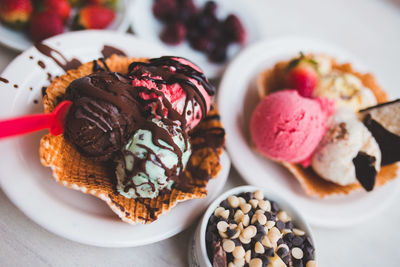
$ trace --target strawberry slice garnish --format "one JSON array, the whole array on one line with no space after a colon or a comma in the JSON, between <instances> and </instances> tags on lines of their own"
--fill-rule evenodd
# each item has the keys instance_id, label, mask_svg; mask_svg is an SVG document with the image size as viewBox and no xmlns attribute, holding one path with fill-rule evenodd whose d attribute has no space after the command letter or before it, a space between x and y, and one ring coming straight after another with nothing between
<instances>
[{"instance_id":1,"label":"strawberry slice garnish","mask_svg":"<svg viewBox=\"0 0 400 267\"><path fill-rule=\"evenodd\" d=\"M294 89L298 91L301 96L308 97L312 97L318 82L317 66L317 62L312 59L306 57L301 52L299 57L289 62L287 67L286 82L286 88Z\"/></svg>"}]
</instances>

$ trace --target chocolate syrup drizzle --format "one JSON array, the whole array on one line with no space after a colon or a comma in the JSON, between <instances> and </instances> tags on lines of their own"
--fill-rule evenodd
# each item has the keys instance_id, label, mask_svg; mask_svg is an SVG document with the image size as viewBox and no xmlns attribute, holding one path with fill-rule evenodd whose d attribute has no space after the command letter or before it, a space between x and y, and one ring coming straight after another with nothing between
<instances>
[{"instance_id":1,"label":"chocolate syrup drizzle","mask_svg":"<svg viewBox=\"0 0 400 267\"><path fill-rule=\"evenodd\" d=\"M199 82L211 96L216 91L208 82L204 74L187 65L181 63L171 57L164 57L156 59L152 59L145 63L137 62L130 64L128 75L110 72L107 66L103 60L104 69L96 61L92 69L98 72L74 81L67 89L66 99L72 100L73 104L67 117L68 121L65 134L87 156L100 160L109 160L115 156L122 157L122 161L125 165L125 156L132 156L134 160L134 166L131 171L124 166L125 174L127 178L124 185L125 191L138 186L133 183L131 178L141 172L147 173L145 166L147 161L151 161L165 170L165 175L175 182L185 178L183 174L184 165L182 161L183 152L174 141L172 135L175 130L183 137L186 150L189 146L188 130L186 126L186 112L180 113L173 109L172 105L158 88L135 87L131 85L131 79L150 79L156 84L170 84L179 83L186 93L185 111L189 103L200 105L203 119L206 115L207 109L205 100L198 87L188 79L193 79ZM118 153L138 129L151 131L153 144L163 149L167 149L178 155L178 164L170 168L164 165L156 153L146 146L139 145L148 152L142 159L127 150ZM206 139L211 143L214 135L219 136L225 134L217 129ZM160 97L145 100L140 97L143 93L147 95L154 94ZM159 120L166 126L167 130L151 121L155 118ZM146 108L150 105L157 107L152 113ZM166 117L162 107L167 108L168 112ZM96 128L95 134L91 135L92 127ZM154 185L150 182L146 182L155 190ZM161 80L150 78L160 76ZM179 168L181 175L177 177ZM168 145L163 145L161 140Z\"/></svg>"},{"instance_id":2,"label":"chocolate syrup drizzle","mask_svg":"<svg viewBox=\"0 0 400 267\"><path fill-rule=\"evenodd\" d=\"M41 53L48 57L52 58L57 65L58 65L65 71L78 68L82 64L79 60L74 58L70 60L67 60L65 56L63 55L58 51L42 43L35 43L35 48ZM56 58L55 55L58 55L62 60L63 58L64 63L63 63Z\"/></svg>"}]
</instances>

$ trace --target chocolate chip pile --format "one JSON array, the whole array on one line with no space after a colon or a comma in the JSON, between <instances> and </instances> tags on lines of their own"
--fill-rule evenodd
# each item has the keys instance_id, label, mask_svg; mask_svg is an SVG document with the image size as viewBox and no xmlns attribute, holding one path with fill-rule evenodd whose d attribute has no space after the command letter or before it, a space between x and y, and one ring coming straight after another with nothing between
<instances>
[{"instance_id":1,"label":"chocolate chip pile","mask_svg":"<svg viewBox=\"0 0 400 267\"><path fill-rule=\"evenodd\" d=\"M312 241L303 230L295 228L289 215L278 206L274 201L270 201L265 198L262 191L240 193L239 195L232 195L220 203L209 220L206 232L206 243L208 256L214 267L224 266L233 267L239 266L260 267L264 266L279 267L291 266L298 267L316 267L316 261L314 259L314 249Z\"/></svg>"}]
</instances>

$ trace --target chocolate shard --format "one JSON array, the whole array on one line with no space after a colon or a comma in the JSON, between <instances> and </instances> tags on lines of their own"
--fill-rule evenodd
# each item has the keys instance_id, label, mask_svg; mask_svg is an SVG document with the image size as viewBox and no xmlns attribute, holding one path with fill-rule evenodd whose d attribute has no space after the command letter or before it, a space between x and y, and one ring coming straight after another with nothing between
<instances>
[{"instance_id":1,"label":"chocolate shard","mask_svg":"<svg viewBox=\"0 0 400 267\"><path fill-rule=\"evenodd\" d=\"M374 165L376 160L376 158L367 154L364 152L360 151L357 155L353 160L354 165L355 167L356 177L357 179L366 191L371 191L374 187L376 179L377 172Z\"/></svg>"},{"instance_id":2,"label":"chocolate shard","mask_svg":"<svg viewBox=\"0 0 400 267\"><path fill-rule=\"evenodd\" d=\"M214 251L213 258L213 267L226 267L227 265L226 253L223 249L222 244L219 240L219 242L213 242Z\"/></svg>"},{"instance_id":3,"label":"chocolate shard","mask_svg":"<svg viewBox=\"0 0 400 267\"><path fill-rule=\"evenodd\" d=\"M400 136L393 133L384 128L380 123L373 119L369 113L364 118L363 123L368 129L374 137L378 144L380 148L382 155L381 165L383 166L391 164L400 161Z\"/></svg>"}]
</instances>

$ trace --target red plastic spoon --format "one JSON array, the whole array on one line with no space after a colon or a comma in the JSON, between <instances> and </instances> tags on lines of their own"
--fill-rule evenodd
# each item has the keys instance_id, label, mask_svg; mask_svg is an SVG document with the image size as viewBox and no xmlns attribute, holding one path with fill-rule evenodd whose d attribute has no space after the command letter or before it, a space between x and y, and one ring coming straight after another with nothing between
<instances>
[{"instance_id":1,"label":"red plastic spoon","mask_svg":"<svg viewBox=\"0 0 400 267\"><path fill-rule=\"evenodd\" d=\"M62 101L51 113L31 115L0 121L0 138L10 137L18 135L29 133L40 130L48 129L52 135L58 135L64 133L64 127L66 114L69 108L72 103L71 101Z\"/></svg>"}]
</instances>

